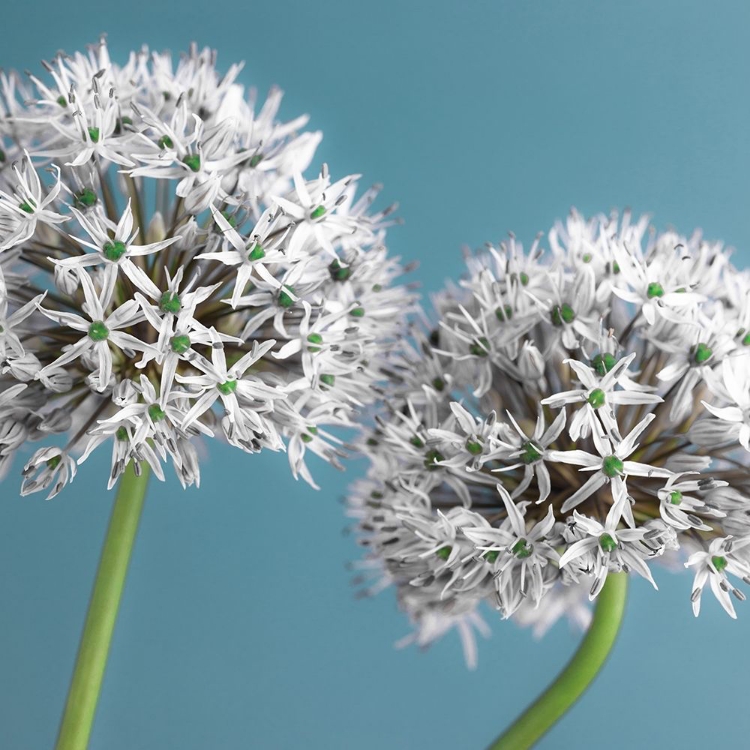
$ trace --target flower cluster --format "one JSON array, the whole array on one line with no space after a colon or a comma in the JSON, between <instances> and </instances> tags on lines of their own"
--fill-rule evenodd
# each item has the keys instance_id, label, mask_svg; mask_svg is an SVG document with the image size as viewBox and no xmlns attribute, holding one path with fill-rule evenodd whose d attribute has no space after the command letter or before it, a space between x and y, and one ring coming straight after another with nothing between
<instances>
[{"instance_id":1,"label":"flower cluster","mask_svg":"<svg viewBox=\"0 0 750 750\"><path fill-rule=\"evenodd\" d=\"M300 131L308 119L276 120L282 94L274 89L260 107L236 81L241 65L219 76L213 51L193 49L173 66L170 55L138 51L121 67L110 61L104 40L84 54L61 55L47 65L46 81L33 76L1 75L0 160L0 470L5 474L17 451L31 441L47 441L25 464L22 494L46 489L52 497L75 475L77 466L99 446L108 445L112 454L111 486L131 461L138 472L145 461L159 478L170 460L183 486L200 482L196 439L217 435L246 452L287 449L293 473L313 483L304 459L308 450L337 465L342 454L341 441L324 428L350 424L352 412L369 401L403 335L404 318L413 294L393 282L404 270L382 245L391 209L370 211L377 187L357 196L357 176L332 181L325 166L315 179L303 179L321 134Z\"/></svg>"},{"instance_id":2,"label":"flower cluster","mask_svg":"<svg viewBox=\"0 0 750 750\"><path fill-rule=\"evenodd\" d=\"M416 335L395 369L383 414L361 440L372 461L367 478L355 484L347 504L369 556L360 564L375 577L371 591L395 583L401 605L418 628L412 639L424 645L454 626L462 633L470 662L474 657L473 629L484 629L477 608L483 600L540 634L563 613L585 626L590 616L588 601L599 594L610 571L628 571L652 581L651 561L676 559L677 549L690 553L685 564L696 572L691 601L696 615L707 582L725 610L734 618L733 598L744 600L731 578L750 581L750 276L734 268L721 244L651 230L646 216L635 222L629 214L596 217L588 222L575 212L525 252L515 239L469 256L467 277L434 298L438 323L431 332Z\"/></svg>"}]
</instances>

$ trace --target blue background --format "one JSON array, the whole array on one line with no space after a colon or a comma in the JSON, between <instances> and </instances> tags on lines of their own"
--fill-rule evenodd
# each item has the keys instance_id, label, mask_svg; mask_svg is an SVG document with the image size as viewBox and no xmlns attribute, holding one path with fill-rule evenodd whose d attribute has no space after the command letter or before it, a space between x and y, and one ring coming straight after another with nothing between
<instances>
[{"instance_id":1,"label":"blue background","mask_svg":"<svg viewBox=\"0 0 750 750\"><path fill-rule=\"evenodd\" d=\"M586 213L626 206L654 213L656 225L689 231L696 226L738 248L738 263L750 261L748 211L750 165L749 6L740 2L371 2L163 2L77 3L37 0L3 7L2 66L41 71L38 61L60 49L75 51L107 30L115 58L142 43L179 52L192 40L219 48L221 66L245 58L244 83L285 88L285 115L306 111L325 135L318 161L328 160L335 176L357 171L385 185L388 199L399 200L406 224L390 232L391 251L422 263L418 275L429 292L461 271L460 246L500 240L509 229L528 242L573 204ZM425 653L392 647L409 629L390 592L368 601L355 601L346 562L360 555L345 526L339 499L363 466L355 462L345 477L319 463L313 468L324 490L317 493L290 478L284 455L252 457L212 444L200 490L183 492L175 481L152 485L134 555L91 743L92 750L255 748L394 749L482 748L539 692L573 652L579 637L560 624L540 643L511 624L493 621L493 636L480 644L480 668L467 672L455 635ZM690 614L690 576L657 571L660 593L636 580L620 640L596 686L541 744L541 748L660 748L747 747L750 730L746 676L750 670L750 607L740 605L740 621L729 620L709 596L698 621ZM100 453L56 501L17 497L15 475L3 484L0 514L0 748L34 750L52 747L112 499L105 491L108 456Z\"/></svg>"}]
</instances>

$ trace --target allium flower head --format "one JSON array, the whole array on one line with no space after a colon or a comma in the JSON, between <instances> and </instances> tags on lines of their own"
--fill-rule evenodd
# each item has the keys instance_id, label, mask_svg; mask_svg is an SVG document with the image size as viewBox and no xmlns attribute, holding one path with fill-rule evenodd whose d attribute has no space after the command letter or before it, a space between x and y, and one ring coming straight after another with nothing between
<instances>
[{"instance_id":1,"label":"allium flower head","mask_svg":"<svg viewBox=\"0 0 750 750\"><path fill-rule=\"evenodd\" d=\"M77 466L100 446L112 452L111 486L129 463L148 463L160 479L165 461L172 463L183 486L200 482L196 438L219 436L246 452L287 449L293 473L313 482L304 460L308 450L338 465L341 442L324 428L349 424L352 412L371 400L403 332L404 315L414 299L408 288L392 284L403 270L382 245L391 210L370 211L377 187L357 198L357 175L334 181L325 166L313 180L303 178L321 134L301 131L308 119L277 120L281 93L275 88L261 105L236 82L241 65L219 75L213 51L193 48L175 64L169 55L136 51L123 67L112 63L104 40L84 54L60 55L46 65L47 76L2 75L3 108L0 131L0 468L5 473L17 451L32 441L53 442L34 453L25 465L22 494L46 489L52 497L75 475Z\"/></svg>"},{"instance_id":2,"label":"allium flower head","mask_svg":"<svg viewBox=\"0 0 750 750\"><path fill-rule=\"evenodd\" d=\"M696 615L706 582L733 618L732 598L745 599L735 581L750 581L750 275L733 267L722 244L651 230L646 216L634 222L628 213L585 220L575 211L525 254L515 238L467 257L467 276L435 297L436 320L432 331L415 334L413 347L402 354L379 419L362 441L372 461L367 478L354 485L347 506L369 555L361 566L376 576L371 592L394 583L402 605L417 628L416 643L425 644L454 626L459 629L470 663L475 657L472 630L483 630L477 606L486 600L503 615L542 633L562 614L585 626L589 617L587 600L597 598L610 572L628 571L653 582L651 563L680 555L695 572L692 600Z\"/></svg>"}]
</instances>

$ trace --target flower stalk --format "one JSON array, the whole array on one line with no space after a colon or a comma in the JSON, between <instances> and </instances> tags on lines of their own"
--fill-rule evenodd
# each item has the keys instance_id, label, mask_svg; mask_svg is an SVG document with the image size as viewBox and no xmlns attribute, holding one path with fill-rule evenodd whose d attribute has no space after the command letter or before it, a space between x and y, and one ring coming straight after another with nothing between
<instances>
[{"instance_id":1,"label":"flower stalk","mask_svg":"<svg viewBox=\"0 0 750 750\"><path fill-rule=\"evenodd\" d=\"M614 645L624 614L628 582L628 573L610 573L597 600L592 622L575 654L557 678L521 716L500 736L489 746L488 750L525 750L532 747L576 702L593 681L603 666Z\"/></svg>"},{"instance_id":2,"label":"flower stalk","mask_svg":"<svg viewBox=\"0 0 750 750\"><path fill-rule=\"evenodd\" d=\"M56 750L84 750L88 744L131 555L142 511L149 474L148 466L144 461L137 475L131 462L121 478L101 556L57 741Z\"/></svg>"}]
</instances>

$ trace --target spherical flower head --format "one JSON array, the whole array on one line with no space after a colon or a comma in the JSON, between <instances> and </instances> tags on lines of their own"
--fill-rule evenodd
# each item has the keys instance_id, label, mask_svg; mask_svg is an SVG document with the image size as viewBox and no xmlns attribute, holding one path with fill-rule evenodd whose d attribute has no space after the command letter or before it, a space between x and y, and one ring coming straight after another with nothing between
<instances>
[{"instance_id":1,"label":"spherical flower head","mask_svg":"<svg viewBox=\"0 0 750 750\"><path fill-rule=\"evenodd\" d=\"M110 487L130 463L147 463L159 479L170 462L184 486L200 482L197 441L219 436L245 452L287 449L293 474L315 484L305 462L308 451L340 466L341 438L325 429L351 426L354 415L372 399L402 341L413 293L396 281L404 270L383 246L391 209L372 211L377 188L358 196L357 178L332 179L325 164L316 177L305 178L321 133L305 132L306 115L281 123L277 117L282 92L275 88L259 107L238 82L241 64L219 73L214 51L193 46L174 66L169 55L139 50L122 66L111 61L104 40L83 54L60 55L46 65L47 76L0 74L7 106L0 122L0 357L0 469L6 472L16 452L30 442L55 440L56 447L41 447L25 465L22 495L45 489L53 497L75 476L77 466L99 447L112 452Z\"/></svg>"},{"instance_id":2,"label":"spherical flower head","mask_svg":"<svg viewBox=\"0 0 750 750\"><path fill-rule=\"evenodd\" d=\"M750 578L750 275L733 267L722 244L705 241L698 231L689 237L652 231L646 216L636 221L627 213L585 220L575 212L524 252L515 237L467 257L467 276L435 297L431 328L415 334L413 347L401 353L374 429L364 431L361 443L372 461L366 479L354 484L347 505L368 551L367 566L379 575L371 590L395 584L421 645L457 627L471 663L475 660L474 634L478 607L482 601L541 634L562 614L584 626L589 620L588 601L599 595L610 572L628 571L653 583L652 563L681 556L695 572L692 600L696 615L706 582L729 614L735 616L732 599L745 599L735 582Z\"/></svg>"}]
</instances>

